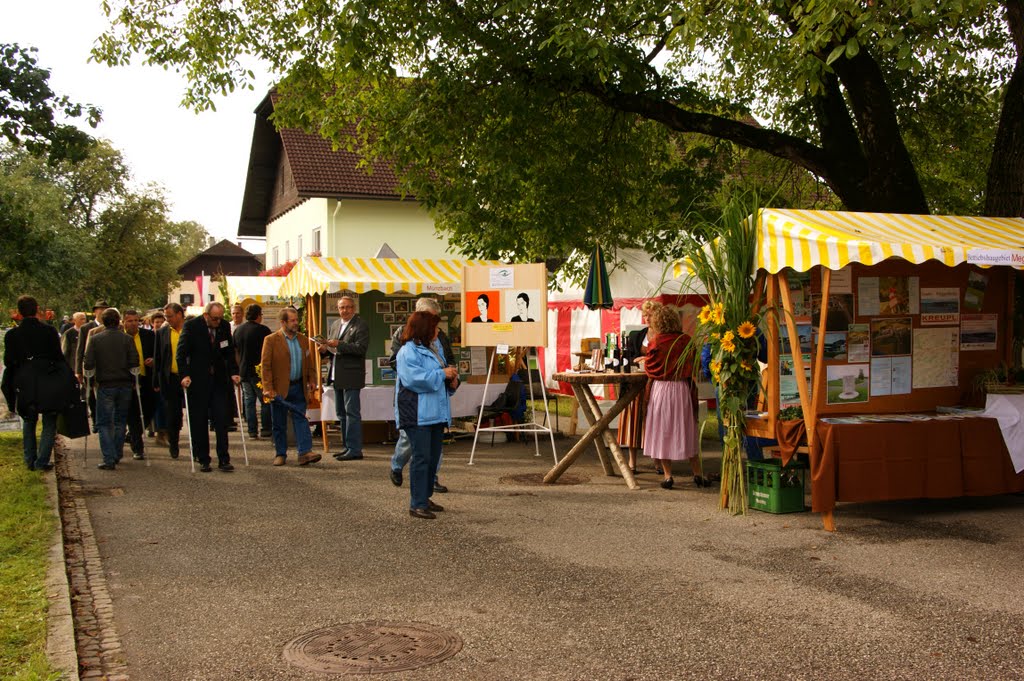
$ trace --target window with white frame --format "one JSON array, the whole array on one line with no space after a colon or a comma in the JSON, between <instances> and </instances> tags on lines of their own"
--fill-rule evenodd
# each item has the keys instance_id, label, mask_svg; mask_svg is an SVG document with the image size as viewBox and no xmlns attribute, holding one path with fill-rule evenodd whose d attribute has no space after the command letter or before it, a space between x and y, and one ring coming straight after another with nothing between
<instances>
[{"instance_id":1,"label":"window with white frame","mask_svg":"<svg viewBox=\"0 0 1024 681\"><path fill-rule=\"evenodd\" d=\"M284 258L285 262L289 262L291 260L290 253L290 242L286 241L284 245Z\"/></svg>"},{"instance_id":2,"label":"window with white frame","mask_svg":"<svg viewBox=\"0 0 1024 681\"><path fill-rule=\"evenodd\" d=\"M280 266L279 251L278 247L274 247L272 251L272 267L276 267Z\"/></svg>"},{"instance_id":3,"label":"window with white frame","mask_svg":"<svg viewBox=\"0 0 1024 681\"><path fill-rule=\"evenodd\" d=\"M318 227L313 230L312 235L312 252L322 254L321 247L321 229Z\"/></svg>"},{"instance_id":4,"label":"window with white frame","mask_svg":"<svg viewBox=\"0 0 1024 681\"><path fill-rule=\"evenodd\" d=\"M303 238L301 234L297 238L297 247L296 258L303 258Z\"/></svg>"}]
</instances>

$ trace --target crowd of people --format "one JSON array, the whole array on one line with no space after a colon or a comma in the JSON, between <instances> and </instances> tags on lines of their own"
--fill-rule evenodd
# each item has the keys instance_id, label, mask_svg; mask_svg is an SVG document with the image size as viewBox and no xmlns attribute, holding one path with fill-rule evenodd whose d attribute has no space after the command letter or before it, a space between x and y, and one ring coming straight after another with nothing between
<instances>
[{"instance_id":1,"label":"crowd of people","mask_svg":"<svg viewBox=\"0 0 1024 681\"><path fill-rule=\"evenodd\" d=\"M233 306L229 323L222 303L210 302L200 315L187 319L183 307L175 302L144 315L133 309L119 310L100 300L93 308L93 318L76 312L58 329L30 295L18 299L19 324L5 335L3 391L10 407L23 418L24 461L29 470L50 470L58 415L76 401L85 400L102 454L101 470L114 472L122 461L126 442L135 460L145 460L147 435L177 460L181 451L181 429L186 428L190 454L202 473L213 471L209 431L213 430L218 471L233 472L228 434L237 413L250 438L272 438L275 466L286 466L288 454L287 422L292 421L300 467L322 460L314 451L306 404L319 398L315 351L329 364L326 383L333 388L343 448L333 456L339 461L363 460L360 392L365 384L365 359L369 344L369 326L356 312L355 296L343 295L338 302L339 317L326 336L310 339L299 330L299 311L289 306L280 311L277 332L264 325L261 305ZM433 493L448 491L438 480L443 430L451 424L449 397L459 386L450 346L438 328L440 318L436 300L421 298L403 330L392 339L392 361L396 371L395 421L401 432L389 472L392 483L401 486L403 467L410 462L410 515L433 519L444 508L430 500ZM36 431L41 417L43 429L37 442Z\"/></svg>"},{"instance_id":2,"label":"crowd of people","mask_svg":"<svg viewBox=\"0 0 1024 681\"><path fill-rule=\"evenodd\" d=\"M339 316L326 337L309 338L299 330L299 312L290 306L280 310L277 332L265 325L261 305L233 306L228 322L223 304L210 302L200 315L187 319L183 307L175 302L145 315L134 309L119 310L99 301L90 321L85 313L74 313L59 331L30 295L18 298L19 325L5 336L3 391L12 410L23 418L24 462L29 469L50 470L58 415L71 399L88 401L93 431L99 435L103 471L117 470L127 441L134 460L144 460L147 433L176 460L180 455L182 426L186 426L190 455L202 473L213 471L209 431L213 430L217 470L233 471L228 434L237 414L250 439L271 438L274 450L273 466L287 465L289 418L294 429L299 466L321 461L314 449L306 405L319 399L315 351L329 364L326 384L332 386L343 447L333 457L339 461L363 460L360 392L363 388L370 327L356 312L355 296L343 295L338 301ZM407 322L392 338L390 365L396 370L395 422L400 432L388 474L393 485L402 486L404 466L409 465L410 515L431 520L443 507L431 500L434 492L448 492L438 479L444 430L451 422L450 397L460 385L451 345L439 327L440 311L435 299L422 297ZM673 462L689 461L696 485L705 485L698 463L697 401L688 337L676 310L648 300L641 309L649 327L628 337L627 355L643 364L649 380L646 394L629 406L620 419L619 444L629 449L629 464L635 473L638 450L653 460L666 490L674 487ZM41 436L35 436L41 418Z\"/></svg>"}]
</instances>

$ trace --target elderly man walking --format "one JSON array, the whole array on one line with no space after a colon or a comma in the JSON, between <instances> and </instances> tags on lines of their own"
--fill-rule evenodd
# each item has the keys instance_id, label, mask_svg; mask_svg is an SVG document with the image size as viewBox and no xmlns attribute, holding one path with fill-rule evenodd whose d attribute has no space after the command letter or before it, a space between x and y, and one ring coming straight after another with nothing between
<instances>
[{"instance_id":1,"label":"elderly man walking","mask_svg":"<svg viewBox=\"0 0 1024 681\"><path fill-rule=\"evenodd\" d=\"M152 380L154 389L159 392L163 400L165 409L165 425L170 457L176 459L179 455L179 441L183 418L182 414L184 399L180 372L177 361L177 350L185 320L183 307L177 303L169 303L164 309L166 322L156 333L156 345Z\"/></svg>"},{"instance_id":2,"label":"elderly man walking","mask_svg":"<svg viewBox=\"0 0 1024 681\"><path fill-rule=\"evenodd\" d=\"M187 391L189 423L193 453L201 467L201 472L211 472L211 464L208 421L212 421L216 437L216 448L219 470L226 473L233 470L228 449L227 422L227 402L233 385L241 383L229 326L224 321L225 308L221 303L211 302L204 308L204 314L185 323L177 344L176 361L183 389Z\"/></svg>"},{"instance_id":3,"label":"elderly man walking","mask_svg":"<svg viewBox=\"0 0 1024 681\"><path fill-rule=\"evenodd\" d=\"M35 298L23 294L17 301L17 309L22 318L18 326L6 332L4 339L4 361L5 369L2 382L3 393L10 409L22 416L23 449L24 463L29 470L49 471L54 467L50 460L55 439L58 412L72 394L74 381L71 377L70 369L62 366L65 372L63 379L55 384L56 391L50 389L48 377L58 375L52 370L57 363L64 365L58 332L38 318L39 308ZM42 432L37 444L35 430L42 414ZM61 395L61 385L68 395Z\"/></svg>"},{"instance_id":4,"label":"elderly man walking","mask_svg":"<svg viewBox=\"0 0 1024 681\"><path fill-rule=\"evenodd\" d=\"M102 330L92 334L86 349L83 365L85 371L95 370L95 380L97 387L97 426L103 459L98 468L104 470L114 470L122 457L127 421L131 407L133 384L132 369L139 366L139 358L134 341L119 328L121 317L117 308L106 308L101 314Z\"/></svg>"},{"instance_id":5,"label":"elderly man walking","mask_svg":"<svg viewBox=\"0 0 1024 681\"><path fill-rule=\"evenodd\" d=\"M355 297L344 294L338 301L339 320L332 325L328 339L320 348L333 356L328 381L334 388L336 409L345 449L333 457L340 461L363 459L360 392L365 385L365 360L369 344L369 326L355 311Z\"/></svg>"},{"instance_id":6,"label":"elderly man walking","mask_svg":"<svg viewBox=\"0 0 1024 681\"><path fill-rule=\"evenodd\" d=\"M132 399L128 423L128 437L134 460L141 460L145 458L144 449L145 424L153 417L155 399L152 374L154 370L155 334L152 330L141 328L141 317L137 310L129 309L124 312L123 326L125 332L132 341L138 355L138 399ZM141 401L142 414L138 413Z\"/></svg>"},{"instance_id":7,"label":"elderly man walking","mask_svg":"<svg viewBox=\"0 0 1024 681\"><path fill-rule=\"evenodd\" d=\"M287 453L287 420L290 416L293 422L298 452L298 464L302 466L320 461L322 455L313 453L309 422L305 416L307 397L315 388L315 372L309 349L309 338L298 331L299 322L297 311L293 308L284 308L279 315L280 329L265 338L261 355L263 394L272 403L273 441L276 455L272 465L279 466L285 465ZM282 398L287 404L282 404L276 397Z\"/></svg>"}]
</instances>

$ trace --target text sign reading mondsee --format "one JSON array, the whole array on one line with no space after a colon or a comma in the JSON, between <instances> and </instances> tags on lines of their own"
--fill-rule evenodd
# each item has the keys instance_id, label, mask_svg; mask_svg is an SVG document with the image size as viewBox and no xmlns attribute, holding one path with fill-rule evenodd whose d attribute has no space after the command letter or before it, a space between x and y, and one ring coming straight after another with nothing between
<instances>
[{"instance_id":1,"label":"text sign reading mondsee","mask_svg":"<svg viewBox=\"0 0 1024 681\"><path fill-rule=\"evenodd\" d=\"M983 265L1008 265L1020 267L1024 267L1024 250L970 249L967 254L967 261L970 264Z\"/></svg>"}]
</instances>

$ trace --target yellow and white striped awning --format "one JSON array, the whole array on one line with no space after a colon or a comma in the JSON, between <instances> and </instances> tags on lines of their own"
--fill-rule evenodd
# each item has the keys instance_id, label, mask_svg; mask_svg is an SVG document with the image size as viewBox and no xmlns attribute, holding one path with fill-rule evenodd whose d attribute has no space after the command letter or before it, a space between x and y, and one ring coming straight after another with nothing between
<instances>
[{"instance_id":1,"label":"yellow and white striped awning","mask_svg":"<svg viewBox=\"0 0 1024 681\"><path fill-rule=\"evenodd\" d=\"M895 256L917 264L935 259L951 267L966 262L984 266L1005 265L1024 267L1024 219L956 216L910 215L878 213L774 209L763 209L759 221L757 268L776 273L786 267L805 272L817 264L837 270L853 262L872 265Z\"/></svg>"},{"instance_id":2,"label":"yellow and white striped awning","mask_svg":"<svg viewBox=\"0 0 1024 681\"><path fill-rule=\"evenodd\" d=\"M285 277L263 276L242 276L228 275L225 277L228 291L228 306L232 305L236 302L251 299L258 303L264 303L281 299L280 289Z\"/></svg>"},{"instance_id":3,"label":"yellow and white striped awning","mask_svg":"<svg viewBox=\"0 0 1024 681\"><path fill-rule=\"evenodd\" d=\"M462 267L477 265L500 265L500 261L440 259L351 258L305 257L299 259L282 284L280 290L280 296L302 296L351 290L357 294L375 290L390 294L401 291L413 294L430 293L456 293L461 291Z\"/></svg>"}]
</instances>

